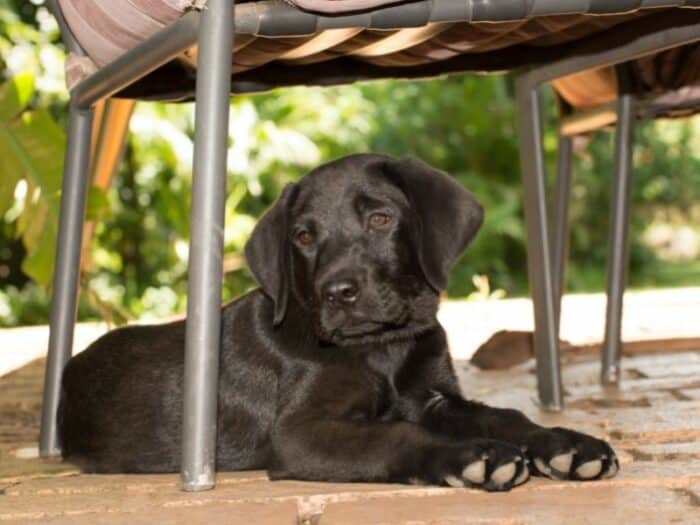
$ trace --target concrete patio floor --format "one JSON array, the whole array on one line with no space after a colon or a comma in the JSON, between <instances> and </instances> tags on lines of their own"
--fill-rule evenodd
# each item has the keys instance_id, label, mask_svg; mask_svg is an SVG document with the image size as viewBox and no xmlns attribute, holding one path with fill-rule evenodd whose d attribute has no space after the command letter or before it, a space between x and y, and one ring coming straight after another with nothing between
<instances>
[{"instance_id":1,"label":"concrete patio floor","mask_svg":"<svg viewBox=\"0 0 700 525\"><path fill-rule=\"evenodd\" d=\"M519 408L544 425L567 425L608 439L619 454L622 470L615 479L589 483L559 482L537 478L508 493L491 494L465 489L368 484L340 484L268 481L264 472L220 473L216 490L196 494L179 492L177 475L82 475L72 465L33 458L38 430L44 359L36 360L0 378L0 523L112 524L196 523L267 524L350 524L379 525L569 523L619 524L623 520L631 524L700 524L700 352L646 354L625 359L621 389L604 389L598 385L599 364L590 356L566 355L564 364L567 410L561 414L540 413L535 402L535 382L532 362L510 371L484 372L475 369L462 359L455 362L466 394L492 404Z\"/></svg>"}]
</instances>

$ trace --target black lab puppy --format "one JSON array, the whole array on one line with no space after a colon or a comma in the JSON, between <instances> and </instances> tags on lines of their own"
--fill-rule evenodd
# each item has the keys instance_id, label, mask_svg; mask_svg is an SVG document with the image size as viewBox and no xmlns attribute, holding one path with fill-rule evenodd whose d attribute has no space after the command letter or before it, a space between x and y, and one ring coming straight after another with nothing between
<instances>
[{"instance_id":1,"label":"black lab puppy","mask_svg":"<svg viewBox=\"0 0 700 525\"><path fill-rule=\"evenodd\" d=\"M362 154L327 163L288 188L259 222L246 249L248 263L262 287L224 307L218 403L217 469L222 470L267 469L272 479L430 483L507 490L526 481L531 472L559 479L591 480L615 475L619 463L607 443L569 429L540 427L515 410L492 408L462 397L447 349L445 333L436 319L439 292L445 288L450 268L480 227L483 211L476 200L449 177L417 160ZM185 324L181 322L164 325L122 328L107 334L69 362L64 373L59 422L63 454L93 472L173 472L179 469Z\"/></svg>"}]
</instances>

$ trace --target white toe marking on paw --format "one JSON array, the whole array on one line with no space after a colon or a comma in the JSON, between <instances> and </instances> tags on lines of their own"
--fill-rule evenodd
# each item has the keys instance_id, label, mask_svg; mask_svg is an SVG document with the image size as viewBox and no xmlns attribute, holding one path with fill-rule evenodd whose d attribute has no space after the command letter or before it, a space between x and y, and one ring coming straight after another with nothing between
<instances>
[{"instance_id":1,"label":"white toe marking on paw","mask_svg":"<svg viewBox=\"0 0 700 525\"><path fill-rule=\"evenodd\" d=\"M586 479L592 478L596 476L601 472L602 466L602 462L599 458L598 460L593 460L582 464L577 468L576 472L579 477Z\"/></svg>"},{"instance_id":2,"label":"white toe marking on paw","mask_svg":"<svg viewBox=\"0 0 700 525\"><path fill-rule=\"evenodd\" d=\"M574 451L570 451L570 452L558 455L554 457L550 460L549 465L554 469L562 473L568 473L570 470L574 455Z\"/></svg>"},{"instance_id":3,"label":"white toe marking on paw","mask_svg":"<svg viewBox=\"0 0 700 525\"><path fill-rule=\"evenodd\" d=\"M617 462L613 461L610 466L608 470L603 476L603 478L611 478L615 476L618 473L619 469Z\"/></svg>"},{"instance_id":4,"label":"white toe marking on paw","mask_svg":"<svg viewBox=\"0 0 700 525\"><path fill-rule=\"evenodd\" d=\"M462 477L473 483L479 484L483 484L485 480L486 463L482 460L470 464L464 469L462 473Z\"/></svg>"},{"instance_id":5,"label":"white toe marking on paw","mask_svg":"<svg viewBox=\"0 0 700 525\"><path fill-rule=\"evenodd\" d=\"M461 488L465 486L465 484L463 480L453 475L447 475L444 479L446 483L452 487L459 488Z\"/></svg>"},{"instance_id":6,"label":"white toe marking on paw","mask_svg":"<svg viewBox=\"0 0 700 525\"><path fill-rule=\"evenodd\" d=\"M529 478L529 470L527 466L528 465L525 465L521 473L514 482L514 486L517 486L522 484L526 482Z\"/></svg>"},{"instance_id":7,"label":"white toe marking on paw","mask_svg":"<svg viewBox=\"0 0 700 525\"><path fill-rule=\"evenodd\" d=\"M513 478L516 472L516 463L512 462L501 466L495 469L491 476L491 480L498 485L503 485L509 481Z\"/></svg>"},{"instance_id":8,"label":"white toe marking on paw","mask_svg":"<svg viewBox=\"0 0 700 525\"><path fill-rule=\"evenodd\" d=\"M540 458L535 458L534 461L536 467L540 473L546 476L550 477L552 476L552 472L550 468L546 465L544 463Z\"/></svg>"}]
</instances>

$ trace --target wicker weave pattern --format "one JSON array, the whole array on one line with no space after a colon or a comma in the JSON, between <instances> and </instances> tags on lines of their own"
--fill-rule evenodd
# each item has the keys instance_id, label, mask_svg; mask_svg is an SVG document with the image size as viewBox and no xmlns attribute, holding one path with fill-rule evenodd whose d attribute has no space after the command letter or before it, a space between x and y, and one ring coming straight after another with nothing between
<instances>
[{"instance_id":1,"label":"wicker weave pattern","mask_svg":"<svg viewBox=\"0 0 700 525\"><path fill-rule=\"evenodd\" d=\"M678 14L674 19L698 18L700 11L690 8L687 17L679 8L700 7L700 0L505 0L488 2L481 0L424 0L397 5L401 0L267 0L253 6L250 0L237 0L241 8L263 13L259 32L245 30L237 36L232 60L234 78L247 78L259 72L266 78L290 75L290 69L330 65L338 70L334 82L351 81L354 74L346 74L340 64L357 63L374 70L368 77L376 77L376 68L384 68L390 76L402 76L403 72L471 57L465 70L490 70L512 68L548 59L551 52L586 39L607 39L635 27L644 27L668 14ZM189 9L205 7L206 0L58 0L73 34L90 58L70 56L67 65L67 79L70 88L100 66L104 65L179 18ZM686 69L669 80L670 73L651 58L641 62L638 76L640 91L657 93L699 84L700 71L685 60ZM616 94L615 72L604 72L605 82L593 83L601 89L593 90L591 77L563 80L560 91L574 106L583 107L614 98ZM305 17L303 27L311 19L316 21L303 36L282 36L297 34L294 26L276 24L275 13L282 14L281 20L288 21L290 13ZM196 53L194 49L182 56L182 69L196 67ZM338 16L345 17L348 27L325 29L338 21ZM178 85L181 78L176 76L160 85ZM333 14L335 18L305 14L304 11ZM163 88L136 90L136 94L159 92ZM376 11L355 13L370 8L389 8L389 12ZM686 53L696 56L696 46Z\"/></svg>"},{"instance_id":2,"label":"wicker weave pattern","mask_svg":"<svg viewBox=\"0 0 700 525\"><path fill-rule=\"evenodd\" d=\"M556 45L558 40L571 40L575 25L584 34L591 33L589 26L598 24L592 15L617 14L629 18L634 11L655 7L700 7L700 0L508 0L488 2L476 0L434 0L429 5L433 12L446 13L459 9L465 22L503 22L492 27L460 24L450 31L443 32L435 51L428 51L426 56L433 60L443 59L451 54L466 52L478 52L505 47L509 44L530 40L537 34L537 45ZM204 5L203 0L58 0L64 15L76 38L97 66L104 65L175 20L191 7ZM401 0L286 0L302 9L322 13L342 14L401 3ZM404 42L404 47L408 48L432 39L394 39ZM372 51L374 58L381 54L389 55L403 50L395 46L386 46L387 53ZM603 20L600 24L609 28L611 20ZM362 42L358 46L350 45L352 49L364 47ZM411 60L402 56L398 61Z\"/></svg>"},{"instance_id":3,"label":"wicker weave pattern","mask_svg":"<svg viewBox=\"0 0 700 525\"><path fill-rule=\"evenodd\" d=\"M700 6L700 2L696 0L512 0L491 1L465 0L458 2L451 0L435 0L434 4L464 4L472 14L471 20L490 21L509 20L527 18L536 16L562 14L582 14L597 15L628 12L640 9L658 7L673 7ZM333 14L367 10L387 5L398 3L402 0L287 0L305 11Z\"/></svg>"},{"instance_id":4,"label":"wicker weave pattern","mask_svg":"<svg viewBox=\"0 0 700 525\"><path fill-rule=\"evenodd\" d=\"M96 65L101 66L113 60L124 52L155 33L168 24L178 19L193 4L193 0L59 0L59 4L70 28L77 40Z\"/></svg>"}]
</instances>

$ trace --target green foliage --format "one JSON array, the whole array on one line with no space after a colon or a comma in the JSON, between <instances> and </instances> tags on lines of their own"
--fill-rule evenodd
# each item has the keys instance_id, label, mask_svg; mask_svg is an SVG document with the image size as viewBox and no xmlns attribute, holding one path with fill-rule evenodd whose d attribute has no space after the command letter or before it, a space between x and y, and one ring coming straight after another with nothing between
<instances>
[{"instance_id":1,"label":"green foliage","mask_svg":"<svg viewBox=\"0 0 700 525\"><path fill-rule=\"evenodd\" d=\"M0 190L0 213L6 213L14 202L14 189L19 180L22 171L22 167L14 151L14 142L6 130L7 122L16 117L27 105L34 91L33 78L27 74L6 83L0 87L0 121L3 125L0 143L0 168L5 175L5 180Z\"/></svg>"},{"instance_id":2,"label":"green foliage","mask_svg":"<svg viewBox=\"0 0 700 525\"><path fill-rule=\"evenodd\" d=\"M39 284L45 286L50 282L60 203L60 187L65 136L44 107L28 111L27 106L33 96L34 88L33 76L27 74L17 76L0 86L0 154L3 172L7 174L7 185L0 195L0 213L6 213L11 207L15 207L14 217L17 222L17 234L22 237L27 253L22 265L23 272ZM18 203L13 197L18 194Z\"/></svg>"},{"instance_id":3,"label":"green foliage","mask_svg":"<svg viewBox=\"0 0 700 525\"><path fill-rule=\"evenodd\" d=\"M14 286L8 286L0 291L0 327L11 327L20 324L41 324L46 322L47 311L46 306L48 300L46 289L38 286L26 286L20 289Z\"/></svg>"},{"instance_id":4,"label":"green foliage","mask_svg":"<svg viewBox=\"0 0 700 525\"><path fill-rule=\"evenodd\" d=\"M671 286L697 283L696 263L673 264L661 259L643 241L642 236L645 230L657 221L692 225L697 229L700 198L700 118L696 117L687 121L664 121L643 123L637 127L635 136L634 165L630 236L630 259L629 284L634 287ZM613 133L606 131L597 133L579 145L575 165L570 216L571 226L570 256L572 263L569 268L568 283L569 289L585 291L601 290L605 285L603 270L606 258L613 171Z\"/></svg>"}]
</instances>

